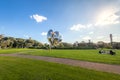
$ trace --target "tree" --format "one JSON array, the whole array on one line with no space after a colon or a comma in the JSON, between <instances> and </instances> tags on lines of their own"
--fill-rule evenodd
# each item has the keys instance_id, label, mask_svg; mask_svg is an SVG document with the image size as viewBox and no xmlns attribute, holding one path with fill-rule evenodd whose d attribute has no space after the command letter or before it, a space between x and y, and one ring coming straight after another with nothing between
<instances>
[{"instance_id":1,"label":"tree","mask_svg":"<svg viewBox=\"0 0 120 80\"><path fill-rule=\"evenodd\" d=\"M3 35L0 35L0 48L28 48L32 47L33 48L42 48L43 46L43 44L35 40L30 39L32 38L28 39L17 38L11 37L3 37Z\"/></svg>"},{"instance_id":2,"label":"tree","mask_svg":"<svg viewBox=\"0 0 120 80\"><path fill-rule=\"evenodd\" d=\"M49 49L50 48L49 44L45 43L44 45L44 49Z\"/></svg>"},{"instance_id":3,"label":"tree","mask_svg":"<svg viewBox=\"0 0 120 80\"><path fill-rule=\"evenodd\" d=\"M43 48L43 44L35 40L33 40L34 42L33 47L36 48Z\"/></svg>"},{"instance_id":4,"label":"tree","mask_svg":"<svg viewBox=\"0 0 120 80\"><path fill-rule=\"evenodd\" d=\"M113 48L116 49L120 49L120 42L113 42Z\"/></svg>"},{"instance_id":5,"label":"tree","mask_svg":"<svg viewBox=\"0 0 120 80\"><path fill-rule=\"evenodd\" d=\"M104 44L106 44L102 41L98 41L97 43L97 47L100 48L104 48Z\"/></svg>"},{"instance_id":6,"label":"tree","mask_svg":"<svg viewBox=\"0 0 120 80\"><path fill-rule=\"evenodd\" d=\"M58 43L60 44L56 47L60 49L61 47L61 49L65 47L64 46L63 43Z\"/></svg>"},{"instance_id":7,"label":"tree","mask_svg":"<svg viewBox=\"0 0 120 80\"><path fill-rule=\"evenodd\" d=\"M73 45L71 43L63 42L62 43L64 47L64 48L68 49L73 48Z\"/></svg>"},{"instance_id":8,"label":"tree","mask_svg":"<svg viewBox=\"0 0 120 80\"><path fill-rule=\"evenodd\" d=\"M73 45L74 48L78 48L79 44L77 40Z\"/></svg>"}]
</instances>

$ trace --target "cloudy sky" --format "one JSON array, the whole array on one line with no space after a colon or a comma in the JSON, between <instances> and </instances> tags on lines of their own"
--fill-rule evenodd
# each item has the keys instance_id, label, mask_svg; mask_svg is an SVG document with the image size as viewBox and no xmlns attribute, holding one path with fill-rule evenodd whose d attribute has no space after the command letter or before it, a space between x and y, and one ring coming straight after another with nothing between
<instances>
[{"instance_id":1,"label":"cloudy sky","mask_svg":"<svg viewBox=\"0 0 120 80\"><path fill-rule=\"evenodd\" d=\"M120 43L120 0L0 0L0 34L4 34L5 36L9 36L22 38L26 38L33 37L31 38L42 42L48 42L47 39L46 35L49 29L53 29L54 31L58 31L61 33L63 41L66 42L72 42L72 43L76 41L86 41L86 43L89 39L94 42L101 41L109 42L109 34L113 34L113 40L115 41L119 41Z\"/></svg>"}]
</instances>

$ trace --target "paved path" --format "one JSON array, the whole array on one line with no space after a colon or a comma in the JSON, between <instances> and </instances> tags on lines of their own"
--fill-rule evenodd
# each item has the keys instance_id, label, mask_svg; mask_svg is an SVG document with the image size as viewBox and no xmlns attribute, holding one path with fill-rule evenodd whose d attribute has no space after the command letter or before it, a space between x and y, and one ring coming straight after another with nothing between
<instances>
[{"instance_id":1,"label":"paved path","mask_svg":"<svg viewBox=\"0 0 120 80\"><path fill-rule=\"evenodd\" d=\"M114 65L99 63L89 62L85 61L75 60L68 59L58 58L48 57L42 56L38 56L28 55L20 54L16 53L18 54L0 54L0 56L12 56L26 58L40 60L42 60L50 62L60 63L69 65L82 67L85 68L92 69L100 71L113 73L120 74L120 65Z\"/></svg>"}]
</instances>

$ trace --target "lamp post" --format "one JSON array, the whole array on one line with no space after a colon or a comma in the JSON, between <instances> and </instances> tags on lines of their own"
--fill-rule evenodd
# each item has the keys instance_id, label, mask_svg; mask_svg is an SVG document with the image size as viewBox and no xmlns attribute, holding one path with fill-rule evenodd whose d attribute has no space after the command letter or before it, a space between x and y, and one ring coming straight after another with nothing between
<instances>
[{"instance_id":1,"label":"lamp post","mask_svg":"<svg viewBox=\"0 0 120 80\"><path fill-rule=\"evenodd\" d=\"M113 37L111 33L110 36L110 43L113 48L113 38L111 37Z\"/></svg>"}]
</instances>

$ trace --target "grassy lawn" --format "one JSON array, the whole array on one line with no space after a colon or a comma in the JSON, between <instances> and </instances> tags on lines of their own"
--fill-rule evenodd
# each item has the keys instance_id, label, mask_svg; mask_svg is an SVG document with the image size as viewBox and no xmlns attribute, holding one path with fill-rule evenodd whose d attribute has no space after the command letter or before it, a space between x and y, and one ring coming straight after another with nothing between
<instances>
[{"instance_id":1,"label":"grassy lawn","mask_svg":"<svg viewBox=\"0 0 120 80\"><path fill-rule=\"evenodd\" d=\"M33 49L29 49L25 48L26 49L0 49L0 54L7 54L20 52L26 52L27 51L28 52L32 50Z\"/></svg>"},{"instance_id":2,"label":"grassy lawn","mask_svg":"<svg viewBox=\"0 0 120 80\"><path fill-rule=\"evenodd\" d=\"M99 55L98 50L50 50L52 51L47 50L35 49L2 49L1 51L0 49L0 54L4 54L2 53L7 54L20 52L24 54L36 55L41 56L48 56L53 57L66 58L80 60L88 61L93 62L105 63L110 64L116 64L120 65L120 50L116 50L116 53L118 53L114 56L107 54L100 54Z\"/></svg>"},{"instance_id":3,"label":"grassy lawn","mask_svg":"<svg viewBox=\"0 0 120 80\"><path fill-rule=\"evenodd\" d=\"M26 52L23 54L28 54L42 56L58 57L63 58L67 58L81 60L95 62L105 63L110 64L116 64L120 65L120 50L116 50L116 53L118 53L114 56L107 54L100 54L99 55L98 50L50 50L52 51L46 50L36 50L32 52Z\"/></svg>"},{"instance_id":4,"label":"grassy lawn","mask_svg":"<svg viewBox=\"0 0 120 80\"><path fill-rule=\"evenodd\" d=\"M42 61L35 60L29 59L20 58L12 57L1 57L0 55L0 80L120 80L120 75L116 74L102 72L91 70L86 69L77 67L74 67L66 65L61 64L53 63Z\"/></svg>"}]
</instances>

